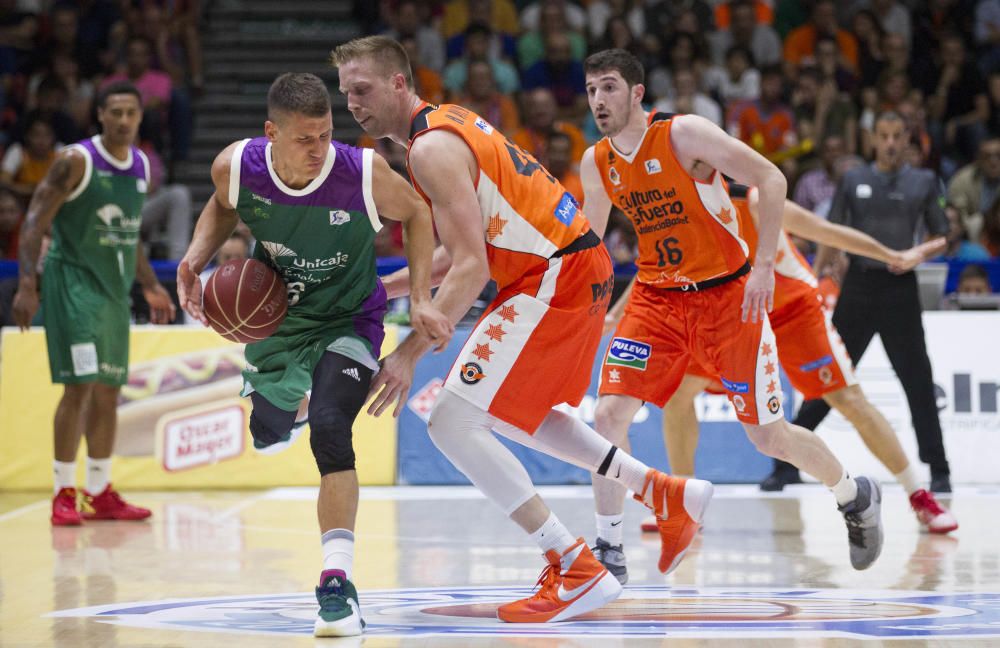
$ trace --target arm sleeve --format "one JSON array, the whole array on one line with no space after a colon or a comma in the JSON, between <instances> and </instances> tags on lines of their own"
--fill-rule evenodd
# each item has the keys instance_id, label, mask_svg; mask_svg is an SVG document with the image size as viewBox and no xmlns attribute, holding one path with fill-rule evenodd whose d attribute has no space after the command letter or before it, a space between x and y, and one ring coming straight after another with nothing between
<instances>
[{"instance_id":1,"label":"arm sleeve","mask_svg":"<svg viewBox=\"0 0 1000 648\"><path fill-rule=\"evenodd\" d=\"M943 208L946 203L945 190L943 182L934 174L927 195L926 202L924 208L924 217L926 226L929 233L933 235L944 235L948 233L949 229L949 225Z\"/></svg>"},{"instance_id":2,"label":"arm sleeve","mask_svg":"<svg viewBox=\"0 0 1000 648\"><path fill-rule=\"evenodd\" d=\"M847 226L852 226L849 201L849 193L850 189L849 184L848 175L844 175L839 182L831 203L828 218L830 222Z\"/></svg>"}]
</instances>

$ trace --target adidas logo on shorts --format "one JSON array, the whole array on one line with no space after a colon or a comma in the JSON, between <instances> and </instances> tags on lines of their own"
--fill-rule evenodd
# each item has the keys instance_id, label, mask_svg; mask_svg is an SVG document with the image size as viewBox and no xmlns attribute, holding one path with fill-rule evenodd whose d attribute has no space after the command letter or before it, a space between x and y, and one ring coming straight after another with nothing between
<instances>
[{"instance_id":1,"label":"adidas logo on shorts","mask_svg":"<svg viewBox=\"0 0 1000 648\"><path fill-rule=\"evenodd\" d=\"M343 370L342 373L349 376L360 383L360 378L358 370L356 367L351 367Z\"/></svg>"}]
</instances>

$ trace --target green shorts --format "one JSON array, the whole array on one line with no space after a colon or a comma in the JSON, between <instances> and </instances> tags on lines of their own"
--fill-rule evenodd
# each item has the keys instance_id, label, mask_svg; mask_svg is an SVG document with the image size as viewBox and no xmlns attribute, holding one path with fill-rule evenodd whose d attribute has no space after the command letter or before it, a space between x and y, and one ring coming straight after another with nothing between
<instances>
[{"instance_id":1,"label":"green shorts","mask_svg":"<svg viewBox=\"0 0 1000 648\"><path fill-rule=\"evenodd\" d=\"M311 389L313 372L323 353L328 351L341 354L374 370L378 370L378 360L384 335L382 320L385 310L383 301L381 308L369 308L350 316L322 322L317 322L297 317L291 312L276 332L262 341L248 344L244 350L248 368L243 372L244 382L243 397L256 390L273 405L285 411L296 411L307 391Z\"/></svg>"},{"instance_id":2,"label":"green shorts","mask_svg":"<svg viewBox=\"0 0 1000 648\"><path fill-rule=\"evenodd\" d=\"M127 295L115 300L94 283L87 270L50 259L46 264L42 284L43 316L52 382L65 384L84 383L96 381L111 385L124 385L127 381L128 373L130 311Z\"/></svg>"}]
</instances>

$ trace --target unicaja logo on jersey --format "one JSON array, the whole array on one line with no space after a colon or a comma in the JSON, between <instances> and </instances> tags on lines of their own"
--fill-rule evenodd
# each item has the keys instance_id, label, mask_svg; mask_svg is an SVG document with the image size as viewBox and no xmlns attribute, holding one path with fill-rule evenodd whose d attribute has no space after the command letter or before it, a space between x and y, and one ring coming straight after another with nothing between
<instances>
[{"instance_id":1,"label":"unicaja logo on jersey","mask_svg":"<svg viewBox=\"0 0 1000 648\"><path fill-rule=\"evenodd\" d=\"M336 256L324 259L319 259L309 260L300 258L296 258L292 263L296 268L308 270L320 270L337 268L346 266L349 259L349 255L339 251Z\"/></svg>"},{"instance_id":2,"label":"unicaja logo on jersey","mask_svg":"<svg viewBox=\"0 0 1000 648\"><path fill-rule=\"evenodd\" d=\"M622 337L615 337L609 347L606 364L626 367L645 371L651 352L651 345Z\"/></svg>"},{"instance_id":3,"label":"unicaja logo on jersey","mask_svg":"<svg viewBox=\"0 0 1000 648\"><path fill-rule=\"evenodd\" d=\"M295 251L280 243L265 241L260 241L261 244L269 254L271 257L275 258L285 256L289 256L293 257L298 256Z\"/></svg>"},{"instance_id":4,"label":"unicaja logo on jersey","mask_svg":"<svg viewBox=\"0 0 1000 648\"><path fill-rule=\"evenodd\" d=\"M124 218L124 213L118 205L114 204L107 204L97 210L96 214L106 226L111 227L112 223L115 218L121 219Z\"/></svg>"}]
</instances>

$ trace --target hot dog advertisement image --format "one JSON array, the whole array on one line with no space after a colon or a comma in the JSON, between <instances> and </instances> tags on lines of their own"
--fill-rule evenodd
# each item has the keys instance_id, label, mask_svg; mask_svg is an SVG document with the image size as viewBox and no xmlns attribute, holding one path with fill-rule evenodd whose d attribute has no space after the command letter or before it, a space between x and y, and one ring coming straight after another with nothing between
<instances>
[{"instance_id":1,"label":"hot dog advertisement image","mask_svg":"<svg viewBox=\"0 0 1000 648\"><path fill-rule=\"evenodd\" d=\"M130 333L130 362L127 383L121 387L117 409L118 426L113 461L116 485L122 488L247 488L316 485L316 471L303 469L315 465L306 437L278 455L266 456L254 452L248 428L251 402L240 395L243 384L241 373L245 365L243 345L225 340L213 330L199 327L161 326L135 326ZM0 467L0 482L9 488L30 489L51 487L52 420L63 388L51 382L44 332L40 328L22 333L7 327L0 338L0 441L5 449ZM359 417L354 434L360 480L367 485L392 484L396 475L396 427L390 416L377 419L364 415ZM396 346L396 329L387 332L385 353ZM82 475L85 462L77 461Z\"/></svg>"}]
</instances>

